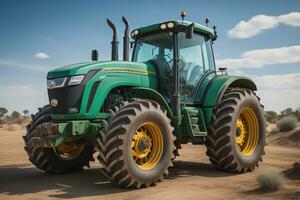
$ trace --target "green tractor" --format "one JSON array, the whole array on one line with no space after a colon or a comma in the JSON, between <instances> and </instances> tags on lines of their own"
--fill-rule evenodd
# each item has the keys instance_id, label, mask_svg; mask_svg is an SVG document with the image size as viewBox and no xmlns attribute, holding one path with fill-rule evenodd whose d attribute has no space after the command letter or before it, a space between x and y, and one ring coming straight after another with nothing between
<instances>
[{"instance_id":1,"label":"green tractor","mask_svg":"<svg viewBox=\"0 0 300 200\"><path fill-rule=\"evenodd\" d=\"M182 20L165 22L135 29L131 33L132 43L129 38L129 26L127 20L123 17L126 28L124 36L123 61L118 61L118 46L117 29L111 21L107 21L113 32L112 57L111 61L98 61L98 54L96 50L92 50L92 61L65 66L48 72L47 77L48 94L50 104L38 109L38 113L32 116L32 121L27 127L27 132L24 138L26 151L31 162L38 168L50 173L61 173L80 170L89 165L89 161L94 161L93 154L97 152L97 157L102 166L101 170L113 183L128 188L150 187L165 178L182 144L191 143L195 145L205 145L207 149L206 153L213 166L221 170L238 173L253 171L262 159L265 143L265 124L263 108L255 92L257 88L254 82L245 77L228 75L225 68L216 69L212 46L217 37L216 29ZM133 47L132 60L129 61L129 47Z\"/></svg>"}]
</instances>

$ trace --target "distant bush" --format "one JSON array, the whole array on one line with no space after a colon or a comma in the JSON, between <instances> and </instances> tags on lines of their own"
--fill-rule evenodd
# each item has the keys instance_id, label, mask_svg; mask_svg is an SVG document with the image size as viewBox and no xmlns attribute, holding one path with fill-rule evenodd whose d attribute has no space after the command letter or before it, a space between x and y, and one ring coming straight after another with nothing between
<instances>
[{"instance_id":1,"label":"distant bush","mask_svg":"<svg viewBox=\"0 0 300 200\"><path fill-rule=\"evenodd\" d=\"M285 117L290 116L294 117L295 118L299 121L300 121L300 107L295 109L289 108L285 108L287 109L283 110L278 114L274 111L265 111L265 116L267 121L271 123L275 123L279 120Z\"/></svg>"},{"instance_id":2,"label":"distant bush","mask_svg":"<svg viewBox=\"0 0 300 200\"><path fill-rule=\"evenodd\" d=\"M14 124L20 124L18 125L28 124L30 122L31 118L27 116L22 116L18 118L14 118L10 116L7 116L1 120L3 122L0 124L9 124L7 125Z\"/></svg>"},{"instance_id":3,"label":"distant bush","mask_svg":"<svg viewBox=\"0 0 300 200\"><path fill-rule=\"evenodd\" d=\"M257 182L258 182L260 189L269 190L277 190L282 187L283 183L283 177L278 173L271 171L266 171L264 172L263 172L256 177Z\"/></svg>"},{"instance_id":4,"label":"distant bush","mask_svg":"<svg viewBox=\"0 0 300 200\"><path fill-rule=\"evenodd\" d=\"M21 114L19 112L15 111L14 110L11 114L11 117L15 119L17 119L21 117Z\"/></svg>"},{"instance_id":5,"label":"distant bush","mask_svg":"<svg viewBox=\"0 0 300 200\"><path fill-rule=\"evenodd\" d=\"M276 123L278 117L276 112L274 111L267 111L266 110L265 115L267 122L274 123Z\"/></svg>"},{"instance_id":6,"label":"distant bush","mask_svg":"<svg viewBox=\"0 0 300 200\"><path fill-rule=\"evenodd\" d=\"M0 107L0 118L4 117L5 115L6 113L7 115L8 110L5 108L4 107Z\"/></svg>"},{"instance_id":7,"label":"distant bush","mask_svg":"<svg viewBox=\"0 0 300 200\"><path fill-rule=\"evenodd\" d=\"M277 122L277 126L279 130L285 132L295 129L297 125L297 120L296 118L291 116L286 116L288 117L283 117L282 119Z\"/></svg>"}]
</instances>

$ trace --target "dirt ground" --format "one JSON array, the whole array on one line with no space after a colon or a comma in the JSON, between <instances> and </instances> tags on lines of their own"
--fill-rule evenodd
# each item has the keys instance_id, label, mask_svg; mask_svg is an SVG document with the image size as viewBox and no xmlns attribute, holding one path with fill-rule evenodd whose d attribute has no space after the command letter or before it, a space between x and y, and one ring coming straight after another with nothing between
<instances>
[{"instance_id":1,"label":"dirt ground","mask_svg":"<svg viewBox=\"0 0 300 200\"><path fill-rule=\"evenodd\" d=\"M212 168L205 154L205 148L202 146L184 145L180 152L181 156L176 159L174 166L170 174L165 181L158 184L157 186L139 190L125 189L116 186L110 183L107 178L102 175L99 170L100 166L97 162L92 163L91 168L80 172L61 175L50 175L40 171L31 165L23 148L22 136L25 131L13 131L9 132L0 128L0 199L93 199L103 199L107 200L114 199L150 199L171 200L202 199L300 199L300 180L292 178L285 178L283 186L280 190L271 192L258 189L255 177L260 173L264 171L271 170L275 173L281 173L291 168L294 162L300 162L300 147L282 146L272 144L267 146L264 161L254 173L238 174L234 174L222 172Z\"/></svg>"}]
</instances>

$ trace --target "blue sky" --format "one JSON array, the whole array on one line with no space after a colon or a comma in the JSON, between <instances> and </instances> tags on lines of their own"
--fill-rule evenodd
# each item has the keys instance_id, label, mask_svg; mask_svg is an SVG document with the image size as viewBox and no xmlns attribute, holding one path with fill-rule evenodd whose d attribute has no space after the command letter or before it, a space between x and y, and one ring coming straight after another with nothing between
<instances>
[{"instance_id":1,"label":"blue sky","mask_svg":"<svg viewBox=\"0 0 300 200\"><path fill-rule=\"evenodd\" d=\"M102 60L108 60L110 56L111 31L106 24L106 18L110 18L119 28L119 39L121 40L124 26L121 22L121 16L126 16L133 28L173 19L179 19L180 10L187 11L187 20L202 23L207 16L211 19L211 23L217 25L219 37L214 46L215 55L218 65L228 67L230 73L250 76L257 82L259 89L258 93L261 97L266 109L279 111L287 107L300 107L300 15L300 2L295 0L212 1L154 1L116 1L54 1L30 1L0 0L0 106L8 107L9 111L28 109L33 112L39 107L47 103L46 78L47 71L64 65L90 60L90 49L98 49Z\"/></svg>"}]
</instances>

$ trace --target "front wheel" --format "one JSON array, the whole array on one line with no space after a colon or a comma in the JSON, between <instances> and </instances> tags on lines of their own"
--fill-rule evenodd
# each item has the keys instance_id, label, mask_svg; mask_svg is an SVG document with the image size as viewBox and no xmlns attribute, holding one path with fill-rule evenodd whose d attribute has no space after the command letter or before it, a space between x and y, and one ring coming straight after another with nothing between
<instances>
[{"instance_id":1,"label":"front wheel","mask_svg":"<svg viewBox=\"0 0 300 200\"><path fill-rule=\"evenodd\" d=\"M259 99L252 91L239 88L229 88L225 93L217 107L215 108L209 130L206 142L207 154L212 164L216 167L223 170L233 172L244 172L253 171L254 169L262 159L262 155L264 154L265 138L266 131L265 128L265 122L263 109L259 101Z\"/></svg>"},{"instance_id":2,"label":"front wheel","mask_svg":"<svg viewBox=\"0 0 300 200\"><path fill-rule=\"evenodd\" d=\"M103 167L102 172L113 182L121 186L135 188L146 187L154 185L168 174L168 169L172 164L173 152L175 149L174 141L175 137L172 132L175 129L171 126L170 121L166 115L166 111L157 103L149 100L138 100L123 106L116 113L112 113L112 116L98 139L97 151L99 152L98 158Z\"/></svg>"},{"instance_id":3,"label":"front wheel","mask_svg":"<svg viewBox=\"0 0 300 200\"><path fill-rule=\"evenodd\" d=\"M24 148L29 156L29 160L38 168L44 171L51 173L62 173L66 172L82 170L84 166L89 166L89 162L93 159L94 149L92 145L87 144L83 141L74 141L66 142L62 144L55 148L39 148L30 146L30 141L32 137L38 137L43 136L43 133L38 130L38 126L44 123L50 122L52 121L51 114L51 107L48 105L40 109L38 113L32 116L32 121L27 127L27 134L23 137L25 144Z\"/></svg>"}]
</instances>

